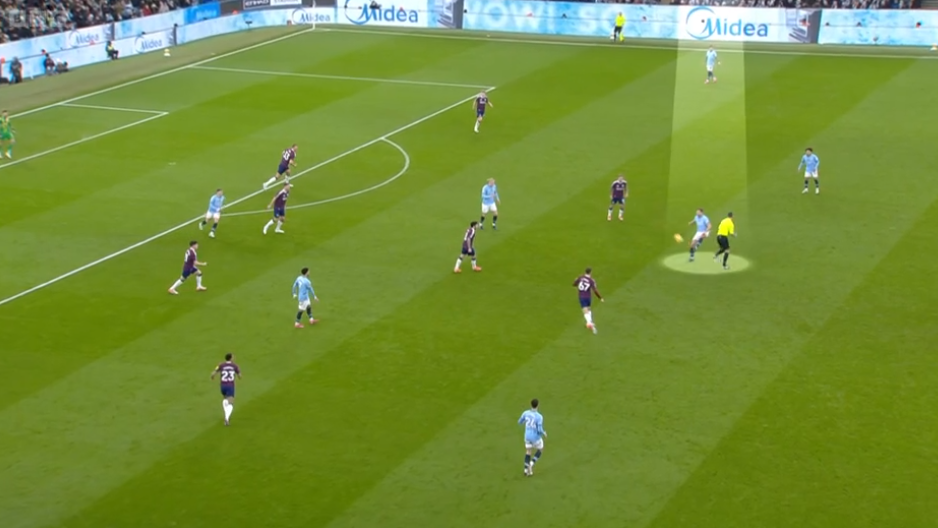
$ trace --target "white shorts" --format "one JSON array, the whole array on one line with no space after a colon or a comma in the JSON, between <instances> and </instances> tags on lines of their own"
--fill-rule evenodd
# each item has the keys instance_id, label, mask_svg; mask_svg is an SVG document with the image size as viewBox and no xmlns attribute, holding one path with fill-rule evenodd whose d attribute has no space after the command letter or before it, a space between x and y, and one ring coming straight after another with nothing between
<instances>
[{"instance_id":1,"label":"white shorts","mask_svg":"<svg viewBox=\"0 0 938 528\"><path fill-rule=\"evenodd\" d=\"M543 449L544 443L543 439L540 439L535 442L525 442L525 448L528 449L535 449L539 450Z\"/></svg>"},{"instance_id":2,"label":"white shorts","mask_svg":"<svg viewBox=\"0 0 938 528\"><path fill-rule=\"evenodd\" d=\"M209 220L213 220L217 222L220 218L220 212L216 212L208 211L205 216L205 220L207 221Z\"/></svg>"},{"instance_id":3,"label":"white shorts","mask_svg":"<svg viewBox=\"0 0 938 528\"><path fill-rule=\"evenodd\" d=\"M705 238L709 237L709 231L705 231L703 232L697 232L693 238L691 242L695 243Z\"/></svg>"},{"instance_id":4,"label":"white shorts","mask_svg":"<svg viewBox=\"0 0 938 528\"><path fill-rule=\"evenodd\" d=\"M707 68L708 73L712 73L714 70L714 66L710 65L708 65Z\"/></svg>"},{"instance_id":5,"label":"white shorts","mask_svg":"<svg viewBox=\"0 0 938 528\"><path fill-rule=\"evenodd\" d=\"M481 210L483 215L487 214L490 212L494 214L498 214L497 206L498 205L494 204L489 205L483 204Z\"/></svg>"},{"instance_id":6,"label":"white shorts","mask_svg":"<svg viewBox=\"0 0 938 528\"><path fill-rule=\"evenodd\" d=\"M304 311L305 310L310 306L311 302L310 300L307 300L299 302L298 306L298 310L300 311Z\"/></svg>"},{"instance_id":7,"label":"white shorts","mask_svg":"<svg viewBox=\"0 0 938 528\"><path fill-rule=\"evenodd\" d=\"M814 178L818 178L818 174L815 170L815 172L810 172L806 171L805 174L805 179Z\"/></svg>"}]
</instances>

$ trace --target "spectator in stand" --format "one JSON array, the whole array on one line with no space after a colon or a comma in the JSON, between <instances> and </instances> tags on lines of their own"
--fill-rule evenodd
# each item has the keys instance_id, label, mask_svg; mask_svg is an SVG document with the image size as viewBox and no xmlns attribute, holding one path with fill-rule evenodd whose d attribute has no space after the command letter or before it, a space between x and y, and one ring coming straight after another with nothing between
<instances>
[{"instance_id":1,"label":"spectator in stand","mask_svg":"<svg viewBox=\"0 0 938 528\"><path fill-rule=\"evenodd\" d=\"M156 13L165 13L171 10L189 7L198 0L161 0L148 5L142 0L0 0L0 43L29 38L101 24L145 16Z\"/></svg>"}]
</instances>

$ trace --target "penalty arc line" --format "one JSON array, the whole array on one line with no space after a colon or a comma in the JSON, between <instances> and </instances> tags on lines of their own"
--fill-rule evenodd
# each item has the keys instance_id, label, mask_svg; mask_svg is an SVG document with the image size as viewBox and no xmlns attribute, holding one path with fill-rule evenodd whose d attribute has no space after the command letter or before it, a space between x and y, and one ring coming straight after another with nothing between
<instances>
[{"instance_id":1,"label":"penalty arc line","mask_svg":"<svg viewBox=\"0 0 938 528\"><path fill-rule=\"evenodd\" d=\"M390 178L372 186L361 190L331 198L305 203L290 206L289 209L292 210L317 206L335 202L359 196L381 188L392 183L401 177L409 170L411 163L411 159L409 155L403 147L391 140L385 137L380 140L389 144L400 152L404 158L404 165L400 171ZM270 213L269 209L258 210L241 212L229 213L224 216L231 217L246 216Z\"/></svg>"},{"instance_id":2,"label":"penalty arc line","mask_svg":"<svg viewBox=\"0 0 938 528\"><path fill-rule=\"evenodd\" d=\"M0 306L2 306L71 277L143 246L186 227L202 219L201 215L110 254L4 299L0 300ZM386 141L389 137L398 134L468 102L474 99L477 95L472 95L381 136L301 171L290 179L293 180L320 168L337 161L379 142ZM261 189L236 200L225 206L226 209L269 191L271 189ZM492 86L487 91L493 91L497 88Z\"/></svg>"}]
</instances>

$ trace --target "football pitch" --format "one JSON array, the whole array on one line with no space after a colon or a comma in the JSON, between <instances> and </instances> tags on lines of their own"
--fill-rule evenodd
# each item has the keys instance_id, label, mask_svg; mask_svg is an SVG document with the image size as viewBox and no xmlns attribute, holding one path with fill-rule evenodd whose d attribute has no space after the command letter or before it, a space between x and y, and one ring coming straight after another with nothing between
<instances>
[{"instance_id":1,"label":"football pitch","mask_svg":"<svg viewBox=\"0 0 938 528\"><path fill-rule=\"evenodd\" d=\"M0 512L3 528L80 527L581 527L594 528L935 527L938 453L938 374L934 243L938 236L938 152L930 135L938 116L938 62L916 52L721 45L717 84L708 84L700 46L595 42L392 31L282 28L216 38L173 50L173 57L146 55L1 90L18 136L14 158L0 164ZM731 210L738 226L727 271L710 259L717 245L710 237L692 264L673 234L689 239L698 206L717 224ZM482 273L452 273L464 231L479 215L481 186L495 177L501 198L498 231L488 218L476 241ZM274 190L261 190L285 147L300 145L283 234L261 234ZM523 476L524 443L518 416L538 397L549 436L535 476ZM208 374L231 351L243 370L230 427L224 427L218 384ZM306 265L320 300L313 309L321 324L294 330L293 280ZM606 300L593 306L598 335L587 331L571 282L589 265ZM176 296L167 295L191 240L198 241L207 292L187 281ZM630 182L625 221L606 220L610 183L621 172ZM819 155L821 192L804 194L798 162L807 146ZM215 239L196 225L219 186L228 199ZM494 104L476 135L472 99L484 88Z\"/></svg>"}]
</instances>

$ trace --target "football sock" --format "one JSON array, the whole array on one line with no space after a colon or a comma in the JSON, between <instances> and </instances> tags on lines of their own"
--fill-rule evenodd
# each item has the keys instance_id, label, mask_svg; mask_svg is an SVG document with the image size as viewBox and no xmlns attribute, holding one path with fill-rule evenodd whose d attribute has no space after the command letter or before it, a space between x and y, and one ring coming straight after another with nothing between
<instances>
[{"instance_id":1,"label":"football sock","mask_svg":"<svg viewBox=\"0 0 938 528\"><path fill-rule=\"evenodd\" d=\"M474 129L477 133L479 130L479 123L478 121L475 124Z\"/></svg>"},{"instance_id":2,"label":"football sock","mask_svg":"<svg viewBox=\"0 0 938 528\"><path fill-rule=\"evenodd\" d=\"M173 285L171 288L171 289L175 290L183 284L183 281L181 280L177 280Z\"/></svg>"},{"instance_id":3,"label":"football sock","mask_svg":"<svg viewBox=\"0 0 938 528\"><path fill-rule=\"evenodd\" d=\"M461 267L462 259L463 261L462 257L461 257L457 259L455 266L456 269L458 269Z\"/></svg>"},{"instance_id":4,"label":"football sock","mask_svg":"<svg viewBox=\"0 0 938 528\"><path fill-rule=\"evenodd\" d=\"M723 255L723 265L726 266L728 261L729 253L727 252L726 251Z\"/></svg>"},{"instance_id":5,"label":"football sock","mask_svg":"<svg viewBox=\"0 0 938 528\"><path fill-rule=\"evenodd\" d=\"M303 311L301 310L297 312L296 321L298 323L302 320Z\"/></svg>"},{"instance_id":6,"label":"football sock","mask_svg":"<svg viewBox=\"0 0 938 528\"><path fill-rule=\"evenodd\" d=\"M273 177L271 177L264 185L265 187L269 186L277 181L277 177L275 176Z\"/></svg>"},{"instance_id":7,"label":"football sock","mask_svg":"<svg viewBox=\"0 0 938 528\"><path fill-rule=\"evenodd\" d=\"M313 318L311 306L309 306L306 308L306 312L309 318L311 319Z\"/></svg>"},{"instance_id":8,"label":"football sock","mask_svg":"<svg viewBox=\"0 0 938 528\"><path fill-rule=\"evenodd\" d=\"M472 263L473 268L476 268L477 266L477 262L476 258L473 257L471 261Z\"/></svg>"},{"instance_id":9,"label":"football sock","mask_svg":"<svg viewBox=\"0 0 938 528\"><path fill-rule=\"evenodd\" d=\"M227 399L223 399L222 403L223 409L225 412L227 418L227 411L229 404Z\"/></svg>"},{"instance_id":10,"label":"football sock","mask_svg":"<svg viewBox=\"0 0 938 528\"><path fill-rule=\"evenodd\" d=\"M200 275L196 275L196 281L197 287L202 287L202 276Z\"/></svg>"},{"instance_id":11,"label":"football sock","mask_svg":"<svg viewBox=\"0 0 938 528\"><path fill-rule=\"evenodd\" d=\"M271 227L276 222L273 220L271 220L265 225L264 230L265 231Z\"/></svg>"},{"instance_id":12,"label":"football sock","mask_svg":"<svg viewBox=\"0 0 938 528\"><path fill-rule=\"evenodd\" d=\"M542 451L541 450L537 450L533 457L532 464L537 462L541 456L542 455Z\"/></svg>"},{"instance_id":13,"label":"football sock","mask_svg":"<svg viewBox=\"0 0 938 528\"><path fill-rule=\"evenodd\" d=\"M690 255L692 258L695 254L696 250L696 245L691 245L690 250Z\"/></svg>"},{"instance_id":14,"label":"football sock","mask_svg":"<svg viewBox=\"0 0 938 528\"><path fill-rule=\"evenodd\" d=\"M483 214L480 218L480 226L484 224L485 220L485 216Z\"/></svg>"},{"instance_id":15,"label":"football sock","mask_svg":"<svg viewBox=\"0 0 938 528\"><path fill-rule=\"evenodd\" d=\"M587 312L583 314L586 321L588 324L592 324L592 317L591 312Z\"/></svg>"},{"instance_id":16,"label":"football sock","mask_svg":"<svg viewBox=\"0 0 938 528\"><path fill-rule=\"evenodd\" d=\"M724 253L724 251L725 250L721 249L717 251L714 256L715 258L720 256L720 255Z\"/></svg>"},{"instance_id":17,"label":"football sock","mask_svg":"<svg viewBox=\"0 0 938 528\"><path fill-rule=\"evenodd\" d=\"M225 419L228 420L233 412L233 404L228 403L228 404L225 409Z\"/></svg>"},{"instance_id":18,"label":"football sock","mask_svg":"<svg viewBox=\"0 0 938 528\"><path fill-rule=\"evenodd\" d=\"M527 454L525 456L525 468L526 470L529 466L531 462L531 455Z\"/></svg>"},{"instance_id":19,"label":"football sock","mask_svg":"<svg viewBox=\"0 0 938 528\"><path fill-rule=\"evenodd\" d=\"M217 222L213 224L212 231L215 231L217 228L218 224Z\"/></svg>"},{"instance_id":20,"label":"football sock","mask_svg":"<svg viewBox=\"0 0 938 528\"><path fill-rule=\"evenodd\" d=\"M493 227L496 225L498 216L496 215L493 216L493 221L492 223Z\"/></svg>"},{"instance_id":21,"label":"football sock","mask_svg":"<svg viewBox=\"0 0 938 528\"><path fill-rule=\"evenodd\" d=\"M205 220L203 220L200 225L200 227L205 226L207 223L207 221Z\"/></svg>"},{"instance_id":22,"label":"football sock","mask_svg":"<svg viewBox=\"0 0 938 528\"><path fill-rule=\"evenodd\" d=\"M819 188L819 179L815 179L815 184L816 188Z\"/></svg>"},{"instance_id":23,"label":"football sock","mask_svg":"<svg viewBox=\"0 0 938 528\"><path fill-rule=\"evenodd\" d=\"M809 185L809 180L807 179L805 179L804 186L805 189L808 189Z\"/></svg>"},{"instance_id":24,"label":"football sock","mask_svg":"<svg viewBox=\"0 0 938 528\"><path fill-rule=\"evenodd\" d=\"M283 222L282 220L278 220L277 222L276 229L279 230L282 228Z\"/></svg>"}]
</instances>

